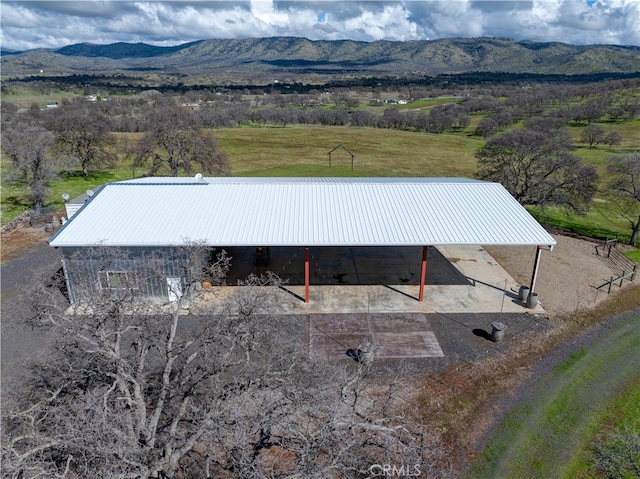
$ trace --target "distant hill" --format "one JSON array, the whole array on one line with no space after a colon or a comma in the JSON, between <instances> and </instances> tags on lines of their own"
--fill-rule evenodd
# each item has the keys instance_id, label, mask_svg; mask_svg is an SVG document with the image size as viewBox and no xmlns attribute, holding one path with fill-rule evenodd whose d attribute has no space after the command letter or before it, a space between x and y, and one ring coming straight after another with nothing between
<instances>
[{"instance_id":1,"label":"distant hill","mask_svg":"<svg viewBox=\"0 0 640 479\"><path fill-rule=\"evenodd\" d=\"M98 45L87 43L76 44L67 46L54 51L57 53L66 56L89 57L101 57L113 59L142 58L146 58L169 55L192 46L200 42L193 42L171 47L162 47L154 46L143 43L129 43L119 42L114 44L102 45Z\"/></svg>"},{"instance_id":2,"label":"distant hill","mask_svg":"<svg viewBox=\"0 0 640 479\"><path fill-rule=\"evenodd\" d=\"M346 40L336 41L313 41L302 38L275 37L269 38L234 40L205 40L172 47L158 47L140 43L117 43L109 45L77 44L54 50L36 50L7 54L2 56L2 77L9 78L39 74L41 70L49 74L109 74L119 72L160 72L166 74L192 75L255 74L278 76L315 75L414 75L474 72L496 72L577 75L600 73L627 73L640 72L640 47L600 45L579 46L560 43L518 42L500 38L457 38L426 41L393 42L389 41L362 42Z\"/></svg>"}]
</instances>

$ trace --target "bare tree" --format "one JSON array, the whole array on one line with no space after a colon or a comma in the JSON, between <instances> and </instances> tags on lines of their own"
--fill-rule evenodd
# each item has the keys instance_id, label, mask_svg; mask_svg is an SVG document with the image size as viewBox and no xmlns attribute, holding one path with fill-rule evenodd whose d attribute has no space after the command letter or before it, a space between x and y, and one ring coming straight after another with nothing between
<instances>
[{"instance_id":1,"label":"bare tree","mask_svg":"<svg viewBox=\"0 0 640 479\"><path fill-rule=\"evenodd\" d=\"M70 102L49 113L46 123L49 129L55 133L56 150L59 155L70 159L79 165L85 178L89 176L89 168L100 168L112 161L113 155L110 149L115 143L115 138L110 132L108 118L91 108L83 102Z\"/></svg>"},{"instance_id":2,"label":"bare tree","mask_svg":"<svg viewBox=\"0 0 640 479\"><path fill-rule=\"evenodd\" d=\"M478 178L501 183L521 204L536 206L559 206L578 212L586 210L596 189L597 174L593 166L583 164L579 158L569 153L570 147L564 134L551 135L545 132L529 130L515 130L490 139L477 154L478 162Z\"/></svg>"},{"instance_id":3,"label":"bare tree","mask_svg":"<svg viewBox=\"0 0 640 479\"><path fill-rule=\"evenodd\" d=\"M614 130L605 135L602 142L610 147L612 147L615 145L620 145L622 142L623 138L621 134L617 131Z\"/></svg>"},{"instance_id":4,"label":"bare tree","mask_svg":"<svg viewBox=\"0 0 640 479\"><path fill-rule=\"evenodd\" d=\"M6 128L2 134L2 149L12 161L12 170L8 177L9 181L24 182L28 184L30 192L30 199L36 207L42 206L47 196L49 181L55 177L55 170L49 152L53 144L53 135L43 127L34 125L21 125Z\"/></svg>"},{"instance_id":5,"label":"bare tree","mask_svg":"<svg viewBox=\"0 0 640 479\"><path fill-rule=\"evenodd\" d=\"M593 444L595 463L596 467L603 477L610 479L624 478L629 477L640 477L640 434L636 428L626 425L619 430L609 434L602 440Z\"/></svg>"},{"instance_id":6,"label":"bare tree","mask_svg":"<svg viewBox=\"0 0 640 479\"><path fill-rule=\"evenodd\" d=\"M602 126L594 124L588 124L583 130L581 134L581 140L589 145L590 148L594 148L599 144L603 142L606 136L606 131Z\"/></svg>"},{"instance_id":7,"label":"bare tree","mask_svg":"<svg viewBox=\"0 0 640 479\"><path fill-rule=\"evenodd\" d=\"M478 124L475 131L475 134L481 136L485 139L498 133L499 129L499 125L496 119L490 116L489 116L482 119Z\"/></svg>"},{"instance_id":8,"label":"bare tree","mask_svg":"<svg viewBox=\"0 0 640 479\"><path fill-rule=\"evenodd\" d=\"M136 162L136 166L143 166L149 159L151 163L149 174L154 175L163 167L168 167L171 176L178 176L180 172L191 173L195 163L199 169L200 173L219 176L227 176L232 173L227 154L220 149L216 138L211 134L203 132L199 117L192 111L174 104L161 104L156 106L149 112L149 129L139 144Z\"/></svg>"},{"instance_id":9,"label":"bare tree","mask_svg":"<svg viewBox=\"0 0 640 479\"><path fill-rule=\"evenodd\" d=\"M630 242L631 245L636 245L640 233L640 152L626 154L616 155L608 159L607 170L612 177L607 185L607 189L618 203L622 211L622 215L628 222L632 232Z\"/></svg>"},{"instance_id":10,"label":"bare tree","mask_svg":"<svg viewBox=\"0 0 640 479\"><path fill-rule=\"evenodd\" d=\"M199 286L204 267L208 277L222 279L229 259L222 253L211 263L204 260L202 245L187 245L172 257L182 259L180 276L185 280L173 291L178 299L169 307L153 307L142 299L145 280L159 276L164 280L165 257L132 258L101 248L100 271L120 262L129 261L129 274L119 276L110 287L86 290L95 292L65 311L56 307L51 288L41 287L25 306L32 324L45 328L57 340L53 358L34 369L26 388L17 389L3 402L2 457L4 472L10 478L62 477L161 478L193 477L242 478L314 477L359 477L376 464L407 464L431 477L449 477L451 467L439 436L425 433L396 394L406 386L402 378L391 379L375 371L369 355L357 361L312 362L306 358L299 318L274 315L272 295L280 282L276 276L251 277L223 302L193 302L194 295L205 293ZM66 270L85 267L87 254L66 263Z\"/></svg>"}]
</instances>

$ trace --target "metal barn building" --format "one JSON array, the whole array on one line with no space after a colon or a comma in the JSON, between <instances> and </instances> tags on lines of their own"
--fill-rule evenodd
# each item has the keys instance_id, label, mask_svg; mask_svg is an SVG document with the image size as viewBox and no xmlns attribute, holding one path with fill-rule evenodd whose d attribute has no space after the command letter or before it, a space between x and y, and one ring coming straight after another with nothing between
<instances>
[{"instance_id":1,"label":"metal barn building","mask_svg":"<svg viewBox=\"0 0 640 479\"><path fill-rule=\"evenodd\" d=\"M146 295L172 300L172 288L189 280L179 266L185 244L195 243L212 248L297 246L304 248L305 300L309 302L309 250L315 248L345 246L419 246L423 248L421 271L419 301L423 298L428 247L442 245L530 245L536 247L537 254L531 284L534 290L541 249L554 247L555 241L542 227L500 184L459 178L204 178L198 175L194 178L145 178L104 184L49 240L49 244L60 251L71 302L78 300L81 289L119 288L138 263L152 257L162 269L164 277L146 281ZM91 253L100 247L122 252L122 259L104 264Z\"/></svg>"}]
</instances>

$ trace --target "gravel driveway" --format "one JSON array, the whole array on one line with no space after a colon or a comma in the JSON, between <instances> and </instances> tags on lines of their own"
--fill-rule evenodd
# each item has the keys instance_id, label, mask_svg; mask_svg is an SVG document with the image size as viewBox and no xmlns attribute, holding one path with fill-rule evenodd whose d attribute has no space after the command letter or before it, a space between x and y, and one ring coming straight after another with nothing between
<instances>
[{"instance_id":1,"label":"gravel driveway","mask_svg":"<svg viewBox=\"0 0 640 479\"><path fill-rule=\"evenodd\" d=\"M0 266L1 285L2 325L1 350L1 375L3 388L19 376L20 366L27 363L42 351L47 339L38 331L26 328L19 323L16 309L20 307L20 296L31 281L52 276L60 267L60 259L58 253L43 240L29 245L23 245L20 249L20 255L6 254L15 257L6 259L3 245L3 260Z\"/></svg>"}]
</instances>

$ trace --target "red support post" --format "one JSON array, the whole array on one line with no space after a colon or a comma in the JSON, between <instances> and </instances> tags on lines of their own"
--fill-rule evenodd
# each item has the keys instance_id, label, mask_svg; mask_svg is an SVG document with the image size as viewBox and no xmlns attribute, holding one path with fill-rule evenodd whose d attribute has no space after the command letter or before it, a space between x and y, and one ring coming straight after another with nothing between
<instances>
[{"instance_id":1,"label":"red support post","mask_svg":"<svg viewBox=\"0 0 640 479\"><path fill-rule=\"evenodd\" d=\"M426 275L427 262L427 258L428 246L423 246L422 262L421 267L420 285L419 294L419 299L418 297L419 302L423 302L424 296L424 290Z\"/></svg>"},{"instance_id":2,"label":"red support post","mask_svg":"<svg viewBox=\"0 0 640 479\"><path fill-rule=\"evenodd\" d=\"M305 271L304 273L305 277L305 303L309 303L309 273L310 269L309 264L309 248L305 246L305 267L304 265Z\"/></svg>"}]
</instances>

